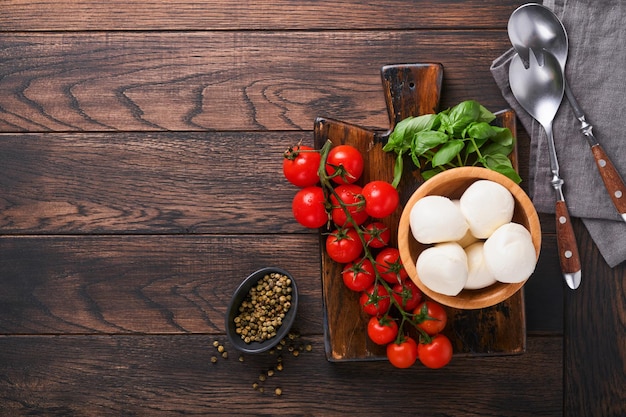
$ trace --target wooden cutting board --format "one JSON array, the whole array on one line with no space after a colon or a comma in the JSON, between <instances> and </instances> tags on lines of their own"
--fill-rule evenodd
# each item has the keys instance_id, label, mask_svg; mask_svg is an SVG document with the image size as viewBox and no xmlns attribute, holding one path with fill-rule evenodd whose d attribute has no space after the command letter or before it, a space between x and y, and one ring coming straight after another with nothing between
<instances>
[{"instance_id":1,"label":"wooden cutting board","mask_svg":"<svg viewBox=\"0 0 626 417\"><path fill-rule=\"evenodd\" d=\"M377 131L329 118L318 117L314 124L315 147L320 148L329 140L335 144L350 144L360 150L364 157L365 167L363 175L358 184L363 185L373 179L392 181L395 154L383 152L382 148L395 125L405 117L438 112L443 72L443 66L439 64L386 65L381 71L384 93L390 120L390 128L386 131ZM386 360L385 348L372 343L367 337L366 326L369 316L362 312L358 300L359 294L346 288L341 277L342 266L329 258L324 249L325 231L320 232L321 252L326 356L329 361ZM493 307L476 310L462 310L447 308L449 320L445 332L452 342L455 354L472 356L489 355L518 354L524 352L526 343L525 314L522 290L509 299ZM412 163L408 161L398 190L401 197L401 205L393 215L383 220L392 232L391 245L397 245L397 228L403 205L422 181L418 171L412 169ZM515 114L510 109L497 113L497 122L502 126L509 127L515 137ZM516 152L512 156L514 166L517 167Z\"/></svg>"}]
</instances>

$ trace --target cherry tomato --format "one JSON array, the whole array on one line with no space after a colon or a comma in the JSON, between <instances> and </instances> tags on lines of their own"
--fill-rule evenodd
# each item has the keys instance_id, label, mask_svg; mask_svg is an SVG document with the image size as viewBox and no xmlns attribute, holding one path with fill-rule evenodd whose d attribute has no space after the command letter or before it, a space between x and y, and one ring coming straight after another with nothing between
<instances>
[{"instance_id":1,"label":"cherry tomato","mask_svg":"<svg viewBox=\"0 0 626 417\"><path fill-rule=\"evenodd\" d=\"M394 298L404 311L413 312L421 302L423 295L417 286L410 279L406 279L403 283L397 283L392 288L392 295Z\"/></svg>"},{"instance_id":2,"label":"cherry tomato","mask_svg":"<svg viewBox=\"0 0 626 417\"><path fill-rule=\"evenodd\" d=\"M382 285L375 284L361 294L359 301L365 313L371 316L380 316L386 314L390 307L391 303L389 293Z\"/></svg>"},{"instance_id":3,"label":"cherry tomato","mask_svg":"<svg viewBox=\"0 0 626 417\"><path fill-rule=\"evenodd\" d=\"M348 228L349 229L336 229L327 237L326 244L326 250L331 259L339 263L346 263L354 261L362 252L363 248L360 238L356 230Z\"/></svg>"},{"instance_id":4,"label":"cherry tomato","mask_svg":"<svg viewBox=\"0 0 626 417\"><path fill-rule=\"evenodd\" d=\"M389 244L391 233L390 229L382 222L372 222L364 227L364 237L366 242L369 247L378 249L386 246Z\"/></svg>"},{"instance_id":5,"label":"cherry tomato","mask_svg":"<svg viewBox=\"0 0 626 417\"><path fill-rule=\"evenodd\" d=\"M371 317L368 322L367 331L369 338L375 343L379 345L385 345L394 341L398 333L398 326L394 319L387 315L380 318L378 317Z\"/></svg>"},{"instance_id":6,"label":"cherry tomato","mask_svg":"<svg viewBox=\"0 0 626 417\"><path fill-rule=\"evenodd\" d=\"M284 175L289 182L299 187L315 186L319 181L318 171L321 160L321 156L319 152L308 146L299 145L289 149L285 152L283 162L283 171Z\"/></svg>"},{"instance_id":7,"label":"cherry tomato","mask_svg":"<svg viewBox=\"0 0 626 417\"><path fill-rule=\"evenodd\" d=\"M418 346L414 339L406 336L402 342L398 343L389 343L387 346L387 356L392 365L398 368L407 368L413 365L416 361L418 357Z\"/></svg>"},{"instance_id":8,"label":"cherry tomato","mask_svg":"<svg viewBox=\"0 0 626 417\"><path fill-rule=\"evenodd\" d=\"M361 153L354 147L350 145L339 145L334 147L329 151L325 168L328 175L331 176L337 174L331 178L336 184L347 184L356 182L360 177L363 171L364 163Z\"/></svg>"},{"instance_id":9,"label":"cherry tomato","mask_svg":"<svg viewBox=\"0 0 626 417\"><path fill-rule=\"evenodd\" d=\"M368 214L372 217L381 219L390 215L395 211L399 204L399 195L396 189L388 182L379 180L368 182L363 188L363 195L366 202L365 209Z\"/></svg>"},{"instance_id":10,"label":"cherry tomato","mask_svg":"<svg viewBox=\"0 0 626 417\"><path fill-rule=\"evenodd\" d=\"M440 368L446 365L450 362L453 355L453 349L450 340L444 334L437 334L431 339L430 343L420 343L418 347L418 355L420 360L423 365L429 368L436 369Z\"/></svg>"},{"instance_id":11,"label":"cherry tomato","mask_svg":"<svg viewBox=\"0 0 626 417\"><path fill-rule=\"evenodd\" d=\"M302 225L309 228L318 228L324 226L328 220L328 214L326 211L326 203L324 193L321 187L315 186L302 188L295 196L292 202L292 209L295 219Z\"/></svg>"},{"instance_id":12,"label":"cherry tomato","mask_svg":"<svg viewBox=\"0 0 626 417\"><path fill-rule=\"evenodd\" d=\"M445 328L447 321L447 314L444 308L439 304L433 301L423 301L412 313L425 319L416 325L423 330L429 335L435 335L441 332Z\"/></svg>"},{"instance_id":13,"label":"cherry tomato","mask_svg":"<svg viewBox=\"0 0 626 417\"><path fill-rule=\"evenodd\" d=\"M364 291L373 285L375 278L375 271L373 265L369 259L366 259L361 262L354 263L350 263L344 266L342 273L343 283L350 289L354 291Z\"/></svg>"},{"instance_id":14,"label":"cherry tomato","mask_svg":"<svg viewBox=\"0 0 626 417\"><path fill-rule=\"evenodd\" d=\"M348 221L346 212L340 204L340 201L347 205L345 208L357 225L360 225L366 221L369 217L365 209L365 203L361 194L362 189L360 186L353 184L345 184L343 185L339 185L334 189L339 199L337 199L333 193L330 198L332 204L331 215L333 222L340 227L353 227L352 223Z\"/></svg>"},{"instance_id":15,"label":"cherry tomato","mask_svg":"<svg viewBox=\"0 0 626 417\"><path fill-rule=\"evenodd\" d=\"M375 265L382 279L393 284L402 282L409 276L403 266L398 249L389 247L382 250L375 258L376 265Z\"/></svg>"}]
</instances>

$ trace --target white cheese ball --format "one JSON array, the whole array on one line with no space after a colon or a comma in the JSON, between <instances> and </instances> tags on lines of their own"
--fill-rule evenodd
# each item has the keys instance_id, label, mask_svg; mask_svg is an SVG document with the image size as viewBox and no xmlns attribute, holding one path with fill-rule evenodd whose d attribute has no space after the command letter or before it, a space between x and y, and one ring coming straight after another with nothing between
<instances>
[{"instance_id":1,"label":"white cheese ball","mask_svg":"<svg viewBox=\"0 0 626 417\"><path fill-rule=\"evenodd\" d=\"M485 264L483 251L484 247L484 242L478 241L465 248L468 261L468 278L464 288L467 289L480 289L485 288L497 282L496 278Z\"/></svg>"},{"instance_id":2,"label":"white cheese ball","mask_svg":"<svg viewBox=\"0 0 626 417\"><path fill-rule=\"evenodd\" d=\"M498 281L506 283L518 283L527 279L534 271L537 261L536 253L530 232L526 228L519 224L515 223L507 223L496 230L485 242L483 251L485 264Z\"/></svg>"},{"instance_id":3,"label":"white cheese ball","mask_svg":"<svg viewBox=\"0 0 626 417\"><path fill-rule=\"evenodd\" d=\"M463 237L456 241L464 248L466 248L472 244L478 241L479 239L472 235L471 231L468 226L468 229ZM459 209L460 211L460 200L458 199L454 199L453 202Z\"/></svg>"},{"instance_id":4,"label":"white cheese ball","mask_svg":"<svg viewBox=\"0 0 626 417\"><path fill-rule=\"evenodd\" d=\"M504 224L508 223L512 220L514 209L514 199L511 193L502 185L490 180L479 180L470 185L463 194L460 199L460 210L467 220L472 235L480 239L486 239L499 227Z\"/></svg>"},{"instance_id":5,"label":"white cheese ball","mask_svg":"<svg viewBox=\"0 0 626 417\"><path fill-rule=\"evenodd\" d=\"M426 196L417 201L410 211L410 228L415 239L419 242L426 244L456 241L462 238L466 233L468 229L468 225L463 215L459 209L449 198L441 196L432 195Z\"/></svg>"},{"instance_id":6,"label":"white cheese ball","mask_svg":"<svg viewBox=\"0 0 626 417\"><path fill-rule=\"evenodd\" d=\"M435 292L451 296L455 296L461 292L467 280L468 274L468 266L466 253L462 247L456 242L449 242L445 243L441 243L426 249L420 254L416 263L416 267L419 278L426 287Z\"/></svg>"}]
</instances>

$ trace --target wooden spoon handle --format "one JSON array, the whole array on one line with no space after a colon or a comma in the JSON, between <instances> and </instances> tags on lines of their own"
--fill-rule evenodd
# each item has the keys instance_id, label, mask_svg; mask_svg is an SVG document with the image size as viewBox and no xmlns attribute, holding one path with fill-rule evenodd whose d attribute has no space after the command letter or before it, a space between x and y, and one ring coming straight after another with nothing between
<instances>
[{"instance_id":1,"label":"wooden spoon handle","mask_svg":"<svg viewBox=\"0 0 626 417\"><path fill-rule=\"evenodd\" d=\"M622 217L626 222L626 186L619 173L600 144L594 144L591 148L599 172L611 199L617 210Z\"/></svg>"},{"instance_id":2,"label":"wooden spoon handle","mask_svg":"<svg viewBox=\"0 0 626 417\"><path fill-rule=\"evenodd\" d=\"M564 200L557 201L555 210L556 214L556 224L557 244L561 268L566 282L570 288L575 289L579 286L581 278L581 267L579 254L577 244L567 206Z\"/></svg>"}]
</instances>

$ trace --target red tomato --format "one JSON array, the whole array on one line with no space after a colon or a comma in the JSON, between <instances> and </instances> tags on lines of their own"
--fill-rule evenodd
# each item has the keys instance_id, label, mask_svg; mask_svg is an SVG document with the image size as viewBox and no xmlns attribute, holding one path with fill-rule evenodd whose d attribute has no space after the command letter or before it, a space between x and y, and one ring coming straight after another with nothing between
<instances>
[{"instance_id":1,"label":"red tomato","mask_svg":"<svg viewBox=\"0 0 626 417\"><path fill-rule=\"evenodd\" d=\"M359 301L365 313L372 316L380 316L386 314L390 307L391 302L388 291L381 285L375 284L361 294Z\"/></svg>"},{"instance_id":2,"label":"red tomato","mask_svg":"<svg viewBox=\"0 0 626 417\"><path fill-rule=\"evenodd\" d=\"M318 228L324 226L328 220L328 214L326 211L326 203L323 188L316 186L304 188L297 192L292 202L292 209L295 219L302 225L309 228Z\"/></svg>"},{"instance_id":3,"label":"red tomato","mask_svg":"<svg viewBox=\"0 0 626 417\"><path fill-rule=\"evenodd\" d=\"M369 247L379 249L377 248L382 248L388 245L390 240L391 232L389 228L385 224L381 222L373 222L365 226L364 231L364 237L366 242Z\"/></svg>"},{"instance_id":4,"label":"red tomato","mask_svg":"<svg viewBox=\"0 0 626 417\"><path fill-rule=\"evenodd\" d=\"M440 368L446 365L450 362L453 355L453 349L450 341L444 334L437 334L431 339L430 343L420 343L418 347L418 355L420 360L423 365L429 368L436 369Z\"/></svg>"},{"instance_id":5,"label":"red tomato","mask_svg":"<svg viewBox=\"0 0 626 417\"><path fill-rule=\"evenodd\" d=\"M395 211L399 204L399 195L396 189L388 182L379 180L375 180L370 182L363 187L363 195L366 201L365 210L371 217L378 218L383 218L388 216Z\"/></svg>"},{"instance_id":6,"label":"red tomato","mask_svg":"<svg viewBox=\"0 0 626 417\"><path fill-rule=\"evenodd\" d=\"M392 365L398 368L407 368L413 365L416 361L418 357L418 347L416 341L407 336L401 343L391 343L387 345L387 356Z\"/></svg>"},{"instance_id":7,"label":"red tomato","mask_svg":"<svg viewBox=\"0 0 626 417\"><path fill-rule=\"evenodd\" d=\"M367 331L369 338L375 343L379 345L385 345L394 341L398 333L398 326L394 319L387 315L380 318L372 316L368 322Z\"/></svg>"},{"instance_id":8,"label":"red tomato","mask_svg":"<svg viewBox=\"0 0 626 417\"><path fill-rule=\"evenodd\" d=\"M392 295L396 301L402 308L404 311L411 312L420 304L423 294L415 284L410 279L406 279L403 283L397 283L392 288Z\"/></svg>"},{"instance_id":9,"label":"red tomato","mask_svg":"<svg viewBox=\"0 0 626 417\"><path fill-rule=\"evenodd\" d=\"M315 186L319 181L318 171L321 160L321 156L319 152L308 146L296 146L287 150L284 155L283 164L283 171L284 175L289 182L299 187Z\"/></svg>"},{"instance_id":10,"label":"red tomato","mask_svg":"<svg viewBox=\"0 0 626 417\"><path fill-rule=\"evenodd\" d=\"M354 261L362 252L363 247L357 231L353 229L337 229L327 236L326 245L326 250L331 259L339 263L346 263Z\"/></svg>"},{"instance_id":11,"label":"red tomato","mask_svg":"<svg viewBox=\"0 0 626 417\"><path fill-rule=\"evenodd\" d=\"M408 274L404 268L401 261L399 251L397 248L385 248L375 258L376 267L382 279L392 284L403 282L408 276Z\"/></svg>"},{"instance_id":12,"label":"red tomato","mask_svg":"<svg viewBox=\"0 0 626 417\"><path fill-rule=\"evenodd\" d=\"M439 304L433 301L423 301L412 313L417 316L416 320L424 319L422 322L416 325L423 330L429 335L435 335L441 332L445 328L447 321L447 314L444 308Z\"/></svg>"},{"instance_id":13,"label":"red tomato","mask_svg":"<svg viewBox=\"0 0 626 417\"><path fill-rule=\"evenodd\" d=\"M356 182L360 177L363 171L364 163L361 153L354 147L350 145L339 145L332 148L328 154L325 168L328 175L331 176L333 181L338 184L347 184Z\"/></svg>"},{"instance_id":14,"label":"red tomato","mask_svg":"<svg viewBox=\"0 0 626 417\"><path fill-rule=\"evenodd\" d=\"M339 199L332 193L330 199L332 204L331 215L333 222L340 227L353 227L352 223L348 221L347 215L345 210L347 210L350 215L357 225L360 225L366 221L369 217L365 209L365 204L361 193L362 189L360 186L353 184L344 184L336 187L335 191ZM341 201L346 205L345 209L340 204Z\"/></svg>"},{"instance_id":15,"label":"red tomato","mask_svg":"<svg viewBox=\"0 0 626 417\"><path fill-rule=\"evenodd\" d=\"M345 265L342 272L343 283L350 289L354 291L364 291L373 285L375 278L375 271L373 265L369 259L366 259L361 262L352 263Z\"/></svg>"}]
</instances>

